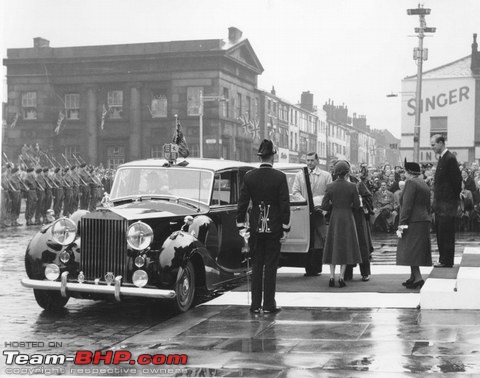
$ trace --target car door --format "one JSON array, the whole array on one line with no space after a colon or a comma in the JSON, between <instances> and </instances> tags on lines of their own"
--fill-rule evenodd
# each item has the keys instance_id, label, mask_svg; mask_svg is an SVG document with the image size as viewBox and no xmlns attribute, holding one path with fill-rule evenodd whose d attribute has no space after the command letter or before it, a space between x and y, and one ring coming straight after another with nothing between
<instances>
[{"instance_id":1,"label":"car door","mask_svg":"<svg viewBox=\"0 0 480 378\"><path fill-rule=\"evenodd\" d=\"M309 184L309 180L307 172L307 168L300 168L284 168L280 169L286 174L289 188L290 198L290 208L291 212L290 217L291 230L286 241L282 243L281 252L287 253L307 253L309 249L311 236L310 214L311 190ZM295 195L292 190L296 174L303 175L304 180L300 180L301 184L301 193L306 195Z\"/></svg>"}]
</instances>

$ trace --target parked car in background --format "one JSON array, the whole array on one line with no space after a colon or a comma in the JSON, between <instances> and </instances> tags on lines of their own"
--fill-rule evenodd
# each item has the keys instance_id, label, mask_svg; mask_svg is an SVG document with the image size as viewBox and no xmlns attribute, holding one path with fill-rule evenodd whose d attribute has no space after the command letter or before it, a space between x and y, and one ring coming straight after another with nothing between
<instances>
[{"instance_id":1,"label":"parked car in background","mask_svg":"<svg viewBox=\"0 0 480 378\"><path fill-rule=\"evenodd\" d=\"M203 288L210 292L223 289L225 285L247 275L246 259L242 252L244 241L239 235L236 226L237 201L245 173L254 168L253 164L234 161L205 159L189 159L179 164L171 164L161 159L147 159L123 164L118 169L108 198L102 207L92 212L78 211L69 218L61 218L46 226L32 238L27 248L25 263L28 278L22 280L23 285L33 289L37 302L43 309L56 310L65 306L69 298L105 299L114 298L119 301L124 297L131 296L150 298L169 299L180 313L193 306L199 289ZM281 265L303 266L305 256L311 244L310 215L313 208L310 189L308 188L309 197L299 202L291 196L292 226L289 237L282 247ZM279 164L274 166L285 172L291 189L295 174L299 171L306 173L306 185L310 186L306 166L299 164Z\"/></svg>"}]
</instances>

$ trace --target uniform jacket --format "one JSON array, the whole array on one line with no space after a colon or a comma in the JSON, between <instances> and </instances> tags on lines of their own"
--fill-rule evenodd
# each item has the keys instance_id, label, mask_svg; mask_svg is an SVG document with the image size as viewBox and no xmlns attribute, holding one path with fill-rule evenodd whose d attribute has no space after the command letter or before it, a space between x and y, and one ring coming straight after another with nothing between
<instances>
[{"instance_id":1,"label":"uniform jacket","mask_svg":"<svg viewBox=\"0 0 480 378\"><path fill-rule=\"evenodd\" d=\"M399 225L405 225L414 222L431 221L430 212L430 189L421 177L415 177L410 179L406 180L405 187L402 195L400 199L400 212Z\"/></svg>"},{"instance_id":2,"label":"uniform jacket","mask_svg":"<svg viewBox=\"0 0 480 378\"><path fill-rule=\"evenodd\" d=\"M271 164L262 164L260 168L252 170L246 173L240 194L237 217L237 227L244 227L250 200L252 203L252 207L249 222L251 236L260 236L274 238L280 238L284 230L289 232L290 226L290 215L289 192L286 176L283 172L272 168Z\"/></svg>"},{"instance_id":3,"label":"uniform jacket","mask_svg":"<svg viewBox=\"0 0 480 378\"><path fill-rule=\"evenodd\" d=\"M438 162L434 182L434 204L433 204L435 212L455 216L457 212L459 197L461 190L461 185L462 179L460 170L456 158L448 149Z\"/></svg>"}]
</instances>

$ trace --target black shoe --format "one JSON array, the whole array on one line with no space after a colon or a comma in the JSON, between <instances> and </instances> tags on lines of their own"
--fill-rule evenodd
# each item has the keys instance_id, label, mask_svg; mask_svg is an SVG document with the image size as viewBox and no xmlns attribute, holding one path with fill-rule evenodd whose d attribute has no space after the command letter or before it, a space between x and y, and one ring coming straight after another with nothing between
<instances>
[{"instance_id":1,"label":"black shoe","mask_svg":"<svg viewBox=\"0 0 480 378\"><path fill-rule=\"evenodd\" d=\"M330 278L329 283L329 287L335 287L335 282L334 278Z\"/></svg>"},{"instance_id":2,"label":"black shoe","mask_svg":"<svg viewBox=\"0 0 480 378\"><path fill-rule=\"evenodd\" d=\"M370 280L370 276L368 275L364 276L362 276L362 281L366 282Z\"/></svg>"},{"instance_id":3,"label":"black shoe","mask_svg":"<svg viewBox=\"0 0 480 378\"><path fill-rule=\"evenodd\" d=\"M406 285L406 287L407 289L411 289L422 288L423 284L424 286L424 281L423 279L416 282L412 282L412 283Z\"/></svg>"},{"instance_id":4,"label":"black shoe","mask_svg":"<svg viewBox=\"0 0 480 378\"><path fill-rule=\"evenodd\" d=\"M305 277L309 277L320 276L320 273L318 273L308 272L304 274Z\"/></svg>"},{"instance_id":5,"label":"black shoe","mask_svg":"<svg viewBox=\"0 0 480 378\"><path fill-rule=\"evenodd\" d=\"M346 286L346 285L343 279L341 277L338 281L340 289L341 288L342 288Z\"/></svg>"},{"instance_id":6,"label":"black shoe","mask_svg":"<svg viewBox=\"0 0 480 378\"><path fill-rule=\"evenodd\" d=\"M451 268L452 266L453 265L449 265L441 263L438 263L434 265L434 267L441 268Z\"/></svg>"},{"instance_id":7,"label":"black shoe","mask_svg":"<svg viewBox=\"0 0 480 378\"><path fill-rule=\"evenodd\" d=\"M414 281L413 277L406 280L407 281L402 282L403 287L404 286L411 285Z\"/></svg>"},{"instance_id":8,"label":"black shoe","mask_svg":"<svg viewBox=\"0 0 480 378\"><path fill-rule=\"evenodd\" d=\"M264 314L273 314L277 313L281 311L281 307L274 307L276 308L269 309L265 309L263 310Z\"/></svg>"},{"instance_id":9,"label":"black shoe","mask_svg":"<svg viewBox=\"0 0 480 378\"><path fill-rule=\"evenodd\" d=\"M261 313L260 312L260 308L251 308L249 309L250 313L257 314Z\"/></svg>"}]
</instances>

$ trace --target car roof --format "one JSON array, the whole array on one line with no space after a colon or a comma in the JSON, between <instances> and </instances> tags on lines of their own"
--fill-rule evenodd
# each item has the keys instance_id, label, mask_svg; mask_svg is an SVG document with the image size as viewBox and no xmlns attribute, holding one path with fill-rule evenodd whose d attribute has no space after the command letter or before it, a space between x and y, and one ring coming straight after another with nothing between
<instances>
[{"instance_id":1,"label":"car roof","mask_svg":"<svg viewBox=\"0 0 480 378\"><path fill-rule=\"evenodd\" d=\"M219 159L197 158L189 158L185 160L189 163L184 166L178 165L182 161L177 161L177 165L173 165L171 166L178 168L198 168L210 170L214 171L218 171L232 168L236 168L245 167L253 168L256 166L252 163L249 163L237 161ZM158 159L153 158L151 159L137 160L133 161L123 164L118 167L120 169L126 167L147 167L151 168L158 167L162 167L168 163L167 160L158 158Z\"/></svg>"}]
</instances>

